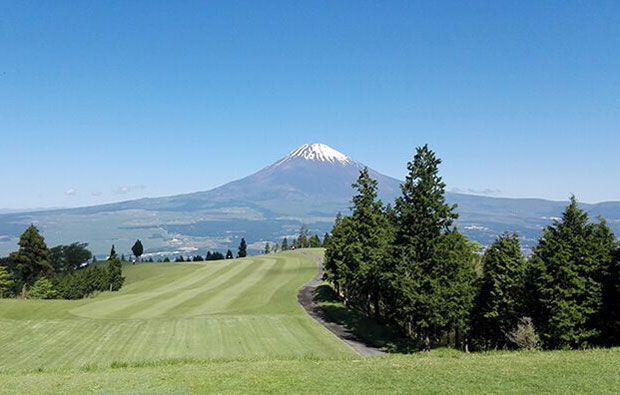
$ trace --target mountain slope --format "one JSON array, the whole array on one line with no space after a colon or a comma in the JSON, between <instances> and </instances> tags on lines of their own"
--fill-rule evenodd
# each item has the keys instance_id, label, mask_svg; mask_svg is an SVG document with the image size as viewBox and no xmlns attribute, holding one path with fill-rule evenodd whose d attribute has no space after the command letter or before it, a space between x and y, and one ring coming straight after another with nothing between
<instances>
[{"instance_id":1,"label":"mountain slope","mask_svg":"<svg viewBox=\"0 0 620 395\"><path fill-rule=\"evenodd\" d=\"M330 230L336 213L347 211L354 191L351 187L364 165L325 144L304 144L273 164L251 175L208 191L158 198L149 198L90 207L23 213L0 214L0 256L16 248L17 238L29 223L34 223L41 229L50 245L80 241L89 242L96 255L107 253L112 243L117 244L117 251L129 253L129 248L137 238L144 240L147 254L177 254L204 253L208 250L235 249L241 236L246 238L255 251L261 248L267 240L273 241L295 234L302 223L307 224L312 232L321 234ZM566 203L534 199L511 199L447 193L447 201L458 204L459 219L458 226L473 239L488 245L500 232L515 231L520 234L526 247L534 245L541 229L561 214ZM620 202L608 202L595 205L582 205L592 216L601 215L606 217L616 232L620 232ZM385 203L390 202L400 193L400 181L370 169L371 176L379 181L379 194Z\"/></svg>"}]
</instances>

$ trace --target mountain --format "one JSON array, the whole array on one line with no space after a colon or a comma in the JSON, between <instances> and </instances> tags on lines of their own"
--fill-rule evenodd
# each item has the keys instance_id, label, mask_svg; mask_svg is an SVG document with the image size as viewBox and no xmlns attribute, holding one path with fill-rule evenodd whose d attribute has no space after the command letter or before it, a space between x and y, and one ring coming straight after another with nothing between
<instances>
[{"instance_id":1,"label":"mountain","mask_svg":"<svg viewBox=\"0 0 620 395\"><path fill-rule=\"evenodd\" d=\"M204 253L208 250L236 249L240 238L245 237L254 251L261 249L265 241L272 241L295 235L302 223L307 224L311 232L322 234L330 230L337 212L347 213L354 190L350 187L365 165L324 144L304 144L273 164L251 175L208 191L158 198L149 198L89 207L0 214L0 256L15 249L18 236L31 223L36 224L42 231L49 245L79 241L88 242L97 255L106 254L114 243L119 252L129 253L130 247L138 237L144 242L146 253L154 255ZM499 234L505 231L519 232L526 247L532 247L540 234L540 230L560 215L567 202L556 202L537 199L512 199L448 193L447 201L458 204L459 220L457 226L474 240L487 245ZM620 202L608 202L595 205L582 205L592 216L601 215L606 217L616 232L620 232ZM379 195L384 202L391 202L400 193L399 180L369 169L371 176L379 181Z\"/></svg>"}]
</instances>

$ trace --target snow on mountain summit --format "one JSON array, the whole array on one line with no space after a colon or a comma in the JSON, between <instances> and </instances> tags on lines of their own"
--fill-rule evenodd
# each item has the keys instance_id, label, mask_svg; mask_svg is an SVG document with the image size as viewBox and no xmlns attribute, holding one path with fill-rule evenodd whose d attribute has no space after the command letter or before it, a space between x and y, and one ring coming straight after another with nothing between
<instances>
[{"instance_id":1,"label":"snow on mountain summit","mask_svg":"<svg viewBox=\"0 0 620 395\"><path fill-rule=\"evenodd\" d=\"M327 162L335 164L337 163L346 164L351 164L356 163L350 157L324 144L315 143L313 144L304 144L291 152L278 162L275 165L285 162L292 159L299 158L310 161Z\"/></svg>"}]
</instances>

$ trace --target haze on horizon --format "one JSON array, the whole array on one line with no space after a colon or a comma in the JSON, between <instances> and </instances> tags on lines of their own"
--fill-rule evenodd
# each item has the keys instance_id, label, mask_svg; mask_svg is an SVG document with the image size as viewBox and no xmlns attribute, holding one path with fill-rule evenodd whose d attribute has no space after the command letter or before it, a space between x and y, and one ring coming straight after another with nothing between
<instances>
[{"instance_id":1,"label":"haze on horizon","mask_svg":"<svg viewBox=\"0 0 620 395\"><path fill-rule=\"evenodd\" d=\"M253 3L231 1L207 4L132 2L79 3L69 2L38 3L25 1L0 4L0 147L0 208L72 207L206 190L251 174L279 159L303 143L322 142L387 175L401 179L417 145L428 143L444 161L441 170L449 190L494 196L529 197L564 200L573 192L583 202L620 200L620 142L620 3L556 1L532 3L449 2L421 4L394 1L388 4L326 1L303 6L286 2Z\"/></svg>"}]
</instances>

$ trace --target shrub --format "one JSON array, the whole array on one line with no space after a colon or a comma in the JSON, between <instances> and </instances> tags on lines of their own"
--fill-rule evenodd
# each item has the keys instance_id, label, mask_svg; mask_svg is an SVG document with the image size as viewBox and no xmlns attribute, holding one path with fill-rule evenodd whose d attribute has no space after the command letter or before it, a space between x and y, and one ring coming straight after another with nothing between
<instances>
[{"instance_id":1,"label":"shrub","mask_svg":"<svg viewBox=\"0 0 620 395\"><path fill-rule=\"evenodd\" d=\"M540 338L536 332L532 319L529 317L524 317L520 319L516 329L506 335L509 341L515 344L519 350L535 350L540 349Z\"/></svg>"},{"instance_id":2,"label":"shrub","mask_svg":"<svg viewBox=\"0 0 620 395\"><path fill-rule=\"evenodd\" d=\"M51 281L44 277L42 277L37 280L29 291L27 295L29 299L55 299L58 295L57 291L55 290Z\"/></svg>"}]
</instances>

